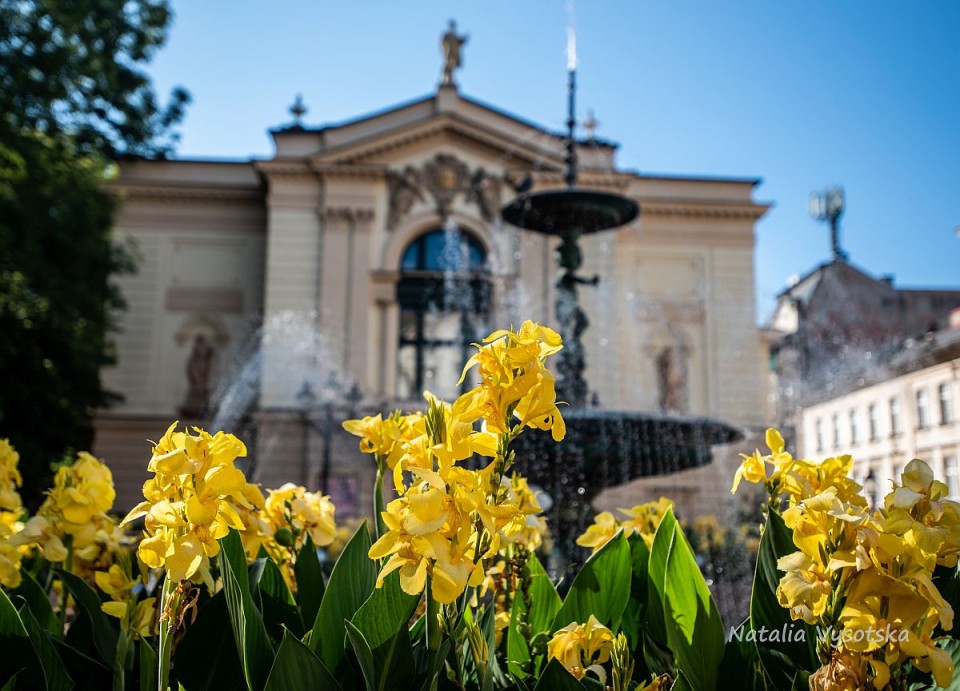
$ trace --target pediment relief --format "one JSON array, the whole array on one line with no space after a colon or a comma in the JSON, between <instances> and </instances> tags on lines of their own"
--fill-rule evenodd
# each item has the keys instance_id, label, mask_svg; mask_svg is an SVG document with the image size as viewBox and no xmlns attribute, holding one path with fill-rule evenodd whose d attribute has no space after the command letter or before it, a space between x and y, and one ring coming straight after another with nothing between
<instances>
[{"instance_id":1,"label":"pediment relief","mask_svg":"<svg viewBox=\"0 0 960 691\"><path fill-rule=\"evenodd\" d=\"M388 169L386 176L388 188L388 209L387 228L393 228L408 215L417 202L431 202L440 218L448 217L455 201L462 196L464 202L476 205L481 217L488 222L494 221L502 204L505 182L503 175L480 166L472 168L463 160L451 153L439 152L419 166L407 165L401 169Z\"/></svg>"}]
</instances>

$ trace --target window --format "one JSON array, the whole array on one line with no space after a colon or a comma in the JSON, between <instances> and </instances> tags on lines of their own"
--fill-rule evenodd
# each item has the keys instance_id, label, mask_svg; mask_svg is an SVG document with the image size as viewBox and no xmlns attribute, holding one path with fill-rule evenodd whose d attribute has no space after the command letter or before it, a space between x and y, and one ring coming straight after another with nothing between
<instances>
[{"instance_id":1,"label":"window","mask_svg":"<svg viewBox=\"0 0 960 691\"><path fill-rule=\"evenodd\" d=\"M855 445L859 443L858 415L856 410L850 410L849 415L850 431L851 435L850 440L851 445Z\"/></svg>"},{"instance_id":2,"label":"window","mask_svg":"<svg viewBox=\"0 0 960 691\"><path fill-rule=\"evenodd\" d=\"M895 397L890 399L889 404L891 428L891 436L898 436L902 434L901 407L899 399Z\"/></svg>"},{"instance_id":3,"label":"window","mask_svg":"<svg viewBox=\"0 0 960 691\"><path fill-rule=\"evenodd\" d=\"M949 383L943 383L939 385L938 392L939 396L940 416L942 425L950 424L953 420L952 403L951 391Z\"/></svg>"},{"instance_id":4,"label":"window","mask_svg":"<svg viewBox=\"0 0 960 691\"><path fill-rule=\"evenodd\" d=\"M823 427L821 418L816 418L815 423L816 450L818 453L823 451L824 449Z\"/></svg>"},{"instance_id":5,"label":"window","mask_svg":"<svg viewBox=\"0 0 960 691\"><path fill-rule=\"evenodd\" d=\"M486 264L486 253L482 245L473 237L454 228L432 230L416 238L406 249L401 260L401 277L397 287L400 312L397 379L398 397L409 399L418 397L424 388L443 398L451 398L458 394L457 384L464 363L472 353L471 343L476 342L486 333L486 318L490 296L490 285ZM468 380L461 388L470 384Z\"/></svg>"},{"instance_id":6,"label":"window","mask_svg":"<svg viewBox=\"0 0 960 691\"><path fill-rule=\"evenodd\" d=\"M944 456L944 469L949 495L954 498L960 497L960 469L958 466L957 457L953 455Z\"/></svg>"},{"instance_id":7,"label":"window","mask_svg":"<svg viewBox=\"0 0 960 691\"><path fill-rule=\"evenodd\" d=\"M917 425L918 429L925 429L929 427L929 403L927 389L919 389L916 393L916 403Z\"/></svg>"},{"instance_id":8,"label":"window","mask_svg":"<svg viewBox=\"0 0 960 691\"><path fill-rule=\"evenodd\" d=\"M877 405L875 403L868 406L868 416L869 438L872 441L879 439L878 416Z\"/></svg>"},{"instance_id":9,"label":"window","mask_svg":"<svg viewBox=\"0 0 960 691\"><path fill-rule=\"evenodd\" d=\"M840 448L840 431L839 418L838 414L833 414L831 419L832 425L832 441L834 450Z\"/></svg>"},{"instance_id":10,"label":"window","mask_svg":"<svg viewBox=\"0 0 960 691\"><path fill-rule=\"evenodd\" d=\"M894 474L893 481L899 485L901 482L902 475L905 470L906 464L901 462L894 465Z\"/></svg>"}]
</instances>

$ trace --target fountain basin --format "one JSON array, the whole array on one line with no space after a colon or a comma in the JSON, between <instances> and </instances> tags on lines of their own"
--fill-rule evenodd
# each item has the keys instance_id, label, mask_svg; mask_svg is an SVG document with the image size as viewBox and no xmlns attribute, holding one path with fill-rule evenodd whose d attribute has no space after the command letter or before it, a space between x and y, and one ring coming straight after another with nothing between
<instances>
[{"instance_id":1,"label":"fountain basin","mask_svg":"<svg viewBox=\"0 0 960 691\"><path fill-rule=\"evenodd\" d=\"M565 440L555 443L548 432L527 429L511 446L517 453L514 467L534 485L538 486L550 496L553 505L546 513L556 545L569 557L575 553L574 540L586 527L592 512L591 501L604 489L624 484L639 478L670 474L710 464L712 446L739 442L745 437L740 430L726 423L706 417L582 408L562 411L567 428ZM649 501L656 497L644 497L641 501Z\"/></svg>"},{"instance_id":2,"label":"fountain basin","mask_svg":"<svg viewBox=\"0 0 960 691\"><path fill-rule=\"evenodd\" d=\"M602 191L576 188L552 190L522 195L501 210L503 220L516 227L552 235L561 235L570 229L582 235L619 227L636 219L640 209L635 202L623 196Z\"/></svg>"}]
</instances>

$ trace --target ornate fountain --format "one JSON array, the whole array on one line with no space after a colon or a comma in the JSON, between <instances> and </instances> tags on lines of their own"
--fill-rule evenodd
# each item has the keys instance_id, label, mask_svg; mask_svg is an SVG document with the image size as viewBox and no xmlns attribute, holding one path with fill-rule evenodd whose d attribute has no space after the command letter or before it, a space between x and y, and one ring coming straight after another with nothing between
<instances>
[{"instance_id":1,"label":"ornate fountain","mask_svg":"<svg viewBox=\"0 0 960 691\"><path fill-rule=\"evenodd\" d=\"M576 273L583 263L578 241L581 236L621 227L636 219L640 211L636 202L617 194L578 187L577 159L575 145L575 60L568 63L568 108L564 189L522 193L501 211L503 221L520 228L561 238L556 257L560 272L556 285L555 319L565 347L557 355L557 397L571 406L562 412L568 429L566 440L555 445L547 434L535 432L521 436L516 443L520 457L528 459L521 470L534 483L543 488L552 498L551 527L557 544L570 555L575 538L582 530L593 499L601 490L643 477L673 473L711 463L711 446L739 441L743 434L723 422L701 417L616 411L588 407L588 387L584 377L585 359L581 337L589 322L579 304L578 285L597 285L599 277L584 278Z\"/></svg>"}]
</instances>

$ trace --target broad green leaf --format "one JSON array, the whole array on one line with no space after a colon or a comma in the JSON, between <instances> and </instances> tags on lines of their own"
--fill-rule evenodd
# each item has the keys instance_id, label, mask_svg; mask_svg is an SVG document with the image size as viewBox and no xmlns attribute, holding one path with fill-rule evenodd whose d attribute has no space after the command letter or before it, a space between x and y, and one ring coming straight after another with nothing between
<instances>
[{"instance_id":1,"label":"broad green leaf","mask_svg":"<svg viewBox=\"0 0 960 691\"><path fill-rule=\"evenodd\" d=\"M296 689L310 689L338 691L342 688L313 652L288 631L285 631L275 660L265 687L265 691L284 691Z\"/></svg>"},{"instance_id":2,"label":"broad green leaf","mask_svg":"<svg viewBox=\"0 0 960 691\"><path fill-rule=\"evenodd\" d=\"M631 577L630 549L621 530L612 539L588 559L575 578L551 626L552 633L571 622L585 623L592 613L602 624L613 630L617 630L629 596Z\"/></svg>"},{"instance_id":3,"label":"broad green leaf","mask_svg":"<svg viewBox=\"0 0 960 691\"><path fill-rule=\"evenodd\" d=\"M316 547L308 533L306 540L298 555L295 567L295 576L297 584L296 600L301 612L302 619L305 626L311 625L315 620L321 604L325 587L322 569L317 554Z\"/></svg>"},{"instance_id":4,"label":"broad green leaf","mask_svg":"<svg viewBox=\"0 0 960 691\"><path fill-rule=\"evenodd\" d=\"M586 687L565 669L557 659L551 659L544 669L533 691L586 691Z\"/></svg>"},{"instance_id":5,"label":"broad green leaf","mask_svg":"<svg viewBox=\"0 0 960 691\"><path fill-rule=\"evenodd\" d=\"M95 591L81 578L71 573L63 571L57 571L58 575L70 593L74 597L78 611L90 620L92 628L93 642L103 662L111 668L115 663L118 633L108 616L101 610L101 600Z\"/></svg>"},{"instance_id":6,"label":"broad green leaf","mask_svg":"<svg viewBox=\"0 0 960 691\"><path fill-rule=\"evenodd\" d=\"M11 597L19 596L25 600L37 622L44 628L59 638L62 638L63 633L59 619L53 610L48 596L42 587L28 571L21 569L21 585L9 592Z\"/></svg>"},{"instance_id":7,"label":"broad green leaf","mask_svg":"<svg viewBox=\"0 0 960 691\"><path fill-rule=\"evenodd\" d=\"M527 616L524 601L518 596L514 601L511 611L511 618L509 627L507 631L507 652L508 670L513 677L523 679L530 675L523 667L533 662L530 658L530 649L526 639L519 630L520 621Z\"/></svg>"},{"instance_id":8,"label":"broad green leaf","mask_svg":"<svg viewBox=\"0 0 960 691\"><path fill-rule=\"evenodd\" d=\"M266 683L275 654L268 637L260 611L256 607L251 595L245 553L238 533L232 528L228 535L219 541L221 548L218 561L224 585L224 592L235 641L242 663L246 683L249 691L261 691Z\"/></svg>"},{"instance_id":9,"label":"broad green leaf","mask_svg":"<svg viewBox=\"0 0 960 691\"><path fill-rule=\"evenodd\" d=\"M347 544L337 560L329 580L313 626L309 644L313 652L317 654L327 669L335 673L343 657L345 636L344 622L351 619L375 589L378 565L366 555L372 545L365 521Z\"/></svg>"},{"instance_id":10,"label":"broad green leaf","mask_svg":"<svg viewBox=\"0 0 960 691\"><path fill-rule=\"evenodd\" d=\"M155 651L147 640L142 639L137 643L139 658L139 667L140 691L146 691L157 688L158 663L158 659Z\"/></svg>"},{"instance_id":11,"label":"broad green leaf","mask_svg":"<svg viewBox=\"0 0 960 691\"><path fill-rule=\"evenodd\" d=\"M67 642L51 637L50 639L78 691L101 691L109 686L112 678L112 670L107 667L100 661L83 653ZM86 636L91 637L92 633L86 632ZM91 645L91 652L95 652L93 647ZM78 619L74 623L82 620Z\"/></svg>"},{"instance_id":12,"label":"broad green leaf","mask_svg":"<svg viewBox=\"0 0 960 691\"><path fill-rule=\"evenodd\" d=\"M756 647L752 642L732 637L726 642L723 658L720 665L719 679L722 679L722 688L735 688L741 691L755 691L755 689L763 689L762 685L758 687L759 676L758 672L759 666Z\"/></svg>"},{"instance_id":13,"label":"broad green leaf","mask_svg":"<svg viewBox=\"0 0 960 691\"><path fill-rule=\"evenodd\" d=\"M177 678L190 691L243 688L245 684L241 659L232 635L226 633L232 626L227 606L225 590L222 590L201 606L196 621L188 627L174 654L174 666ZM155 682L151 687L140 688L156 688Z\"/></svg>"},{"instance_id":14,"label":"broad green leaf","mask_svg":"<svg viewBox=\"0 0 960 691\"><path fill-rule=\"evenodd\" d=\"M277 565L269 558L257 559L259 568L255 584L254 602L259 607L267 630L273 640L278 644L284 636L284 628L288 629L298 638L304 634L304 625L292 594Z\"/></svg>"},{"instance_id":15,"label":"broad green leaf","mask_svg":"<svg viewBox=\"0 0 960 691\"><path fill-rule=\"evenodd\" d=\"M527 562L527 569L529 577L529 598L532 604L530 610L527 614L527 622L533 635L549 630L557 613L561 609L562 601L552 581L540 562L535 555L531 555Z\"/></svg>"},{"instance_id":16,"label":"broad green leaf","mask_svg":"<svg viewBox=\"0 0 960 691\"><path fill-rule=\"evenodd\" d=\"M35 656L42 671L47 691L70 691L73 687L73 683L52 643L48 633L36 620L26 602L21 598L17 598L22 604L19 609L18 613L31 642Z\"/></svg>"},{"instance_id":17,"label":"broad green leaf","mask_svg":"<svg viewBox=\"0 0 960 691\"><path fill-rule=\"evenodd\" d=\"M646 612L648 597L648 575L649 551L641 534L633 533L627 539L630 550L631 572L630 597L624 610L621 625L623 631L634 650L638 650L641 642L641 634Z\"/></svg>"},{"instance_id":18,"label":"broad green leaf","mask_svg":"<svg viewBox=\"0 0 960 691\"><path fill-rule=\"evenodd\" d=\"M675 517L671 511L663 517L654 537L648 560L648 589L647 608L644 628L653 642L665 646L667 642L666 625L664 619L664 583L667 560L673 537L676 521Z\"/></svg>"},{"instance_id":19,"label":"broad green leaf","mask_svg":"<svg viewBox=\"0 0 960 691\"><path fill-rule=\"evenodd\" d=\"M421 598L421 595L409 595L401 590L399 571L394 571L384 581L382 587L375 590L351 619L351 623L361 632L371 649L375 654L379 647L394 637L400 628L405 629Z\"/></svg>"},{"instance_id":20,"label":"broad green leaf","mask_svg":"<svg viewBox=\"0 0 960 691\"><path fill-rule=\"evenodd\" d=\"M372 651L359 630L352 624L348 621L344 621L345 625L346 635L355 654L361 670L365 683L367 691L375 691L377 688L377 669L374 662Z\"/></svg>"},{"instance_id":21,"label":"broad green leaf","mask_svg":"<svg viewBox=\"0 0 960 691\"><path fill-rule=\"evenodd\" d=\"M43 678L40 673L39 662L35 656L29 635L16 609L1 587L0 589L0 652L0 684L7 685L15 676L20 687L32 687L40 688L43 684Z\"/></svg>"},{"instance_id":22,"label":"broad green leaf","mask_svg":"<svg viewBox=\"0 0 960 691\"><path fill-rule=\"evenodd\" d=\"M719 666L723 657L725 644L723 625L709 589L700 571L693 551L679 526L675 522L674 535L667 559L664 584L665 604L665 621L669 646L673 650L678 669L696 691L712 691L716 688ZM672 517L672 509L666 513Z\"/></svg>"},{"instance_id":23,"label":"broad green leaf","mask_svg":"<svg viewBox=\"0 0 960 691\"><path fill-rule=\"evenodd\" d=\"M750 605L750 627L754 630L782 630L784 626L796 633L792 640L780 642L776 645L756 645L759 660L770 683L776 688L789 688L800 669L811 672L819 667L814 650L817 635L815 629L801 621L792 621L788 610L779 604L776 591L783 573L777 569L777 560L798 550L792 541L792 534L778 513L768 509L758 551L757 562ZM798 633L802 631L804 635L802 641Z\"/></svg>"}]
</instances>

